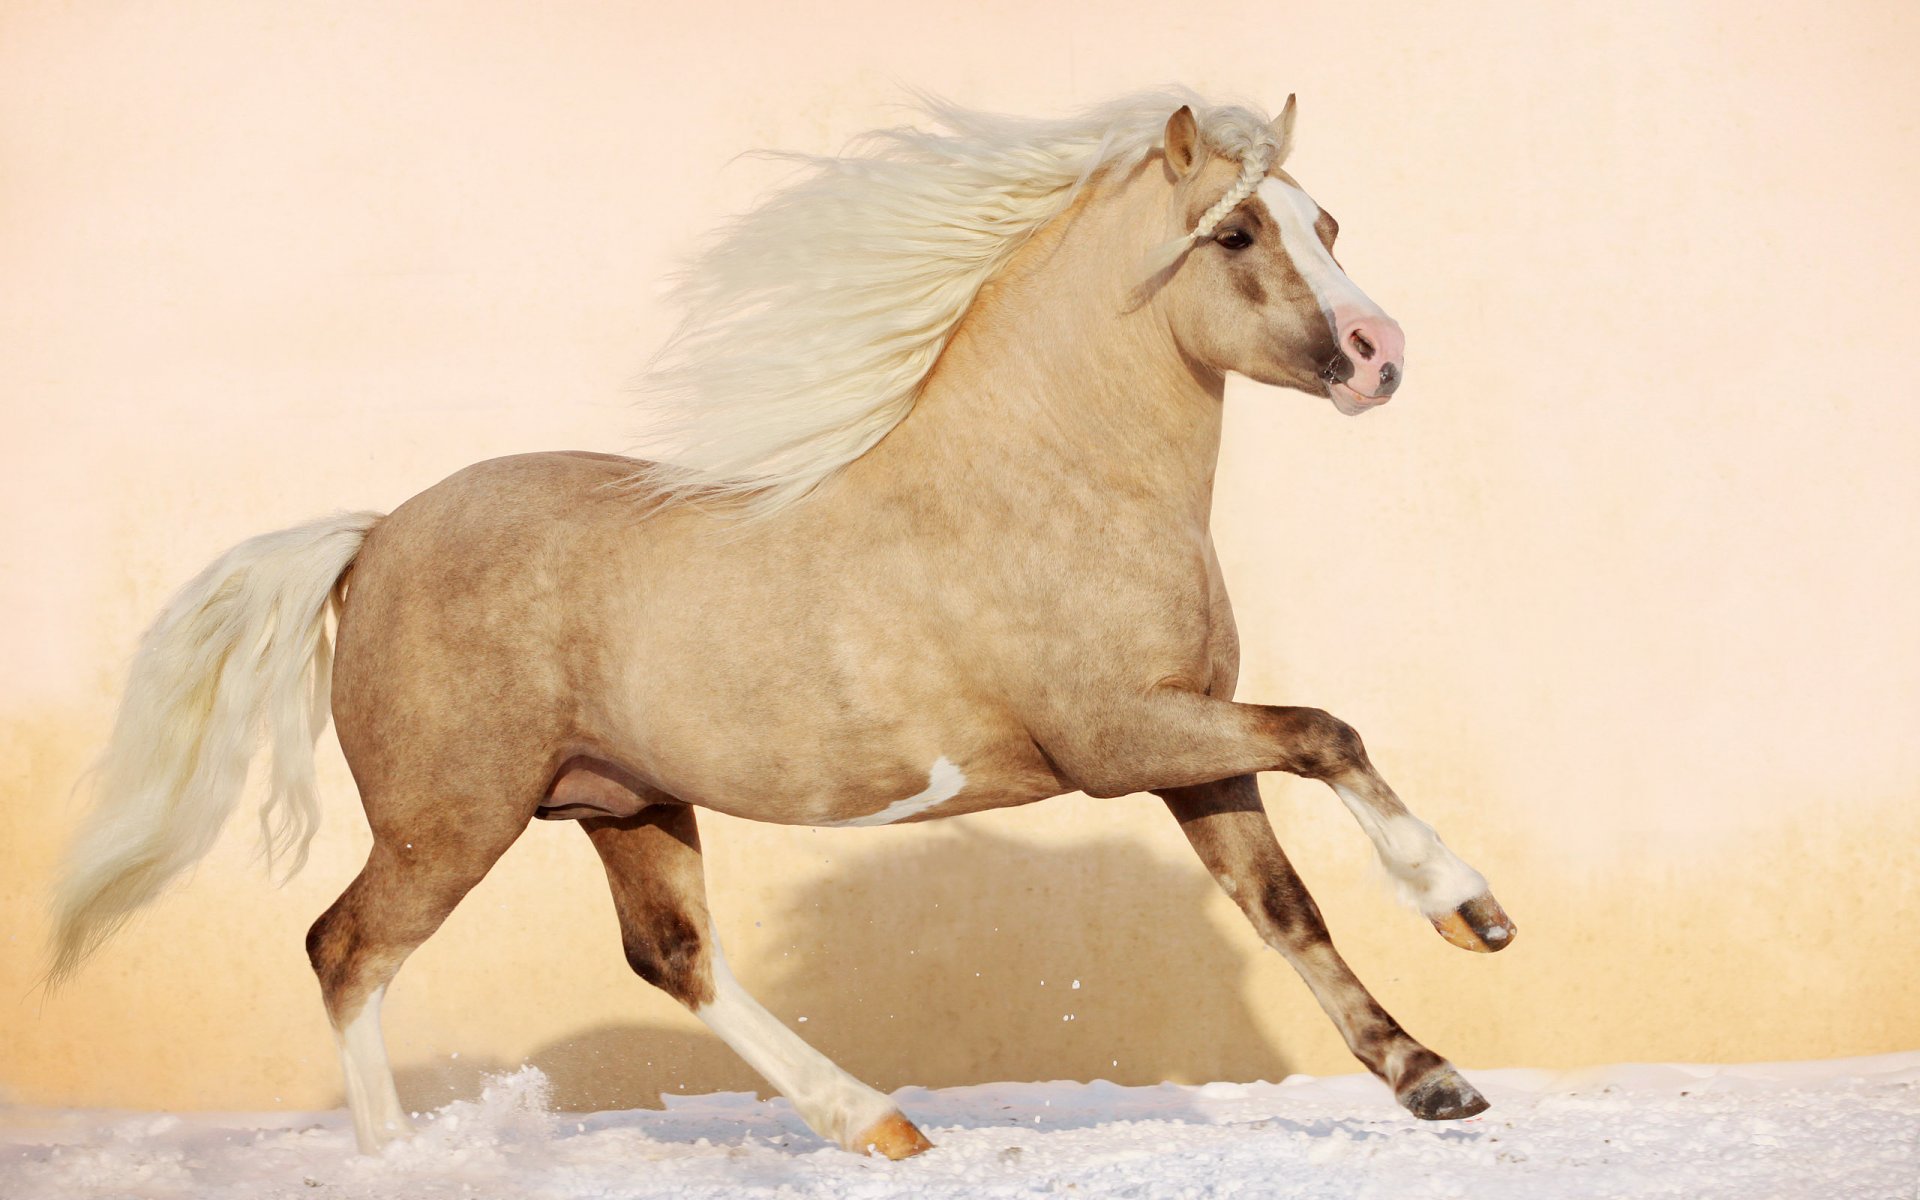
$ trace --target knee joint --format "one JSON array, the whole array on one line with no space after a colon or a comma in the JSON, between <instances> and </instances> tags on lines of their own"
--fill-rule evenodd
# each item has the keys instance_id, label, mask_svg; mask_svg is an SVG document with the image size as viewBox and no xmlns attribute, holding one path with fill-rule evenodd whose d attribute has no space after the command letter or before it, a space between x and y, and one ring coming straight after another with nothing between
<instances>
[{"instance_id":1,"label":"knee joint","mask_svg":"<svg viewBox=\"0 0 1920 1200\"><path fill-rule=\"evenodd\" d=\"M1282 735L1285 754L1281 769L1307 778L1324 779L1367 765L1367 758L1363 743L1357 731L1345 722L1319 709L1283 709Z\"/></svg>"}]
</instances>

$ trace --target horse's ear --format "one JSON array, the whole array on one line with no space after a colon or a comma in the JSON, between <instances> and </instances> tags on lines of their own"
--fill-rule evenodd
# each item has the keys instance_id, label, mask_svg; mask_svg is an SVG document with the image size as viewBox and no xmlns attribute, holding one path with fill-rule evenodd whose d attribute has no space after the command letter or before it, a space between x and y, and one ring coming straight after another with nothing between
<instances>
[{"instance_id":1,"label":"horse's ear","mask_svg":"<svg viewBox=\"0 0 1920 1200\"><path fill-rule=\"evenodd\" d=\"M1168 119L1164 135L1165 154L1170 167L1179 176L1183 177L1190 173L1198 159L1199 137L1196 120L1190 106L1183 106Z\"/></svg>"},{"instance_id":2,"label":"horse's ear","mask_svg":"<svg viewBox=\"0 0 1920 1200\"><path fill-rule=\"evenodd\" d=\"M1296 96L1290 93L1282 111L1272 122L1270 127L1279 148L1274 157L1273 164L1278 165L1285 160L1290 151L1297 110Z\"/></svg>"}]
</instances>

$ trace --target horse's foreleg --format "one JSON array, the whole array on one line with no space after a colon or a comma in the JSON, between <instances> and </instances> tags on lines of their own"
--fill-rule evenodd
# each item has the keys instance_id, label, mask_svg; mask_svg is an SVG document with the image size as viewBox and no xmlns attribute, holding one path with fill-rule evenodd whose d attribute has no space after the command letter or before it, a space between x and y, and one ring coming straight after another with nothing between
<instances>
[{"instance_id":1,"label":"horse's foreleg","mask_svg":"<svg viewBox=\"0 0 1920 1200\"><path fill-rule=\"evenodd\" d=\"M1353 813L1407 902L1418 909L1450 943L1466 949L1492 953L1510 944L1516 932L1482 876L1446 846L1432 828L1411 813L1372 765L1354 728L1319 709L1240 704L1183 691L1164 689L1107 715L1101 738L1085 747L1088 779L1075 779L1085 791L1101 796L1185 786L1273 769L1326 782Z\"/></svg>"},{"instance_id":2,"label":"horse's foreleg","mask_svg":"<svg viewBox=\"0 0 1920 1200\"><path fill-rule=\"evenodd\" d=\"M1163 790L1161 794L1210 873L1246 914L1262 938L1289 960L1333 1021L1356 1058L1391 1087L1402 1105L1422 1119L1453 1119L1474 1115L1488 1107L1481 1095L1447 1063L1407 1034L1367 991L1335 949L1316 905L1279 845L1261 803L1255 779L1250 775L1197 786Z\"/></svg>"},{"instance_id":3,"label":"horse's foreleg","mask_svg":"<svg viewBox=\"0 0 1920 1200\"><path fill-rule=\"evenodd\" d=\"M707 910L701 854L693 809L679 804L653 805L631 818L594 818L580 822L604 862L615 901L626 958L637 974L681 1002L791 1102L802 1119L821 1136L857 1152L874 1151L896 1160L930 1149L932 1145L886 1096L858 1081L807 1044L754 1000L730 974Z\"/></svg>"}]
</instances>

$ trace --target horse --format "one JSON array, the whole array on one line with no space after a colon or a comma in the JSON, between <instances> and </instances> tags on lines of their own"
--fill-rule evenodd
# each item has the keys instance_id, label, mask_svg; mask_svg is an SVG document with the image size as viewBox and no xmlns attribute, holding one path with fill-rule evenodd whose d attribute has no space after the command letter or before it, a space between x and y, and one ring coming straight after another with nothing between
<instances>
[{"instance_id":1,"label":"horse","mask_svg":"<svg viewBox=\"0 0 1920 1200\"><path fill-rule=\"evenodd\" d=\"M362 1152L408 1132L379 1029L381 997L403 963L535 819L577 821L604 864L630 968L693 1012L831 1143L898 1160L931 1144L890 1098L846 1073L757 1003L731 974L705 901L698 812L803 826L885 826L1026 804L1062 794L1158 794L1215 880L1302 977L1358 1059L1416 1118L1464 1119L1488 1102L1451 1064L1406 1033L1347 967L1265 815L1255 774L1275 770L1326 782L1359 823L1403 897L1456 946L1488 953L1516 934L1482 877L1408 809L1373 766L1355 729L1321 709L1234 701L1239 638L1208 524L1228 374L1324 398L1351 416L1385 403L1404 380L1404 333L1333 258L1337 224L1285 169L1298 108L1291 96L1278 118L1178 89L1127 96L1066 119L1015 119L922 97L932 127L882 130L839 157L802 158L794 179L709 240L676 288L685 318L649 367L637 402L660 453L535 452L473 464L384 514L344 513L240 543L183 588L144 635L56 895L48 982L57 984L209 847L238 804L253 756L271 745L270 793L259 814L267 851L299 868L318 819L312 752L330 714L374 838L364 867L306 935Z\"/></svg>"}]
</instances>

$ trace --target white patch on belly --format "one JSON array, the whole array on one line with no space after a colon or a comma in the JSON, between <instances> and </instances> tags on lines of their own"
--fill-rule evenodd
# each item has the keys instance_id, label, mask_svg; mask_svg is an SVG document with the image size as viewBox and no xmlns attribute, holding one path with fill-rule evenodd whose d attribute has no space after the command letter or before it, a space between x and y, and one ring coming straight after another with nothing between
<instances>
[{"instance_id":1,"label":"white patch on belly","mask_svg":"<svg viewBox=\"0 0 1920 1200\"><path fill-rule=\"evenodd\" d=\"M828 826L843 827L886 825L914 816L955 797L966 785L966 777L959 767L942 755L931 767L928 787L915 795L893 803L878 812L849 819L820 823Z\"/></svg>"}]
</instances>

